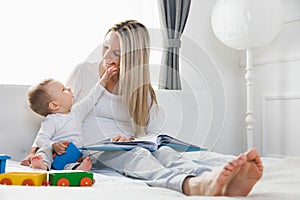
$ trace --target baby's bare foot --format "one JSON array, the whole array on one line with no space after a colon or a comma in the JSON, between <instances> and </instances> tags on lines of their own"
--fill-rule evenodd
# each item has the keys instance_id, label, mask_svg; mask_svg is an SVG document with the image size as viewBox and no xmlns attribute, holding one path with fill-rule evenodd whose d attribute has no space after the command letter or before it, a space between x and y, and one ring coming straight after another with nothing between
<instances>
[{"instance_id":1,"label":"baby's bare foot","mask_svg":"<svg viewBox=\"0 0 300 200\"><path fill-rule=\"evenodd\" d=\"M183 186L183 190L184 194L188 195L192 195L219 196L223 194L224 186L231 181L234 177L239 171L242 164L243 165L246 161L246 157L243 153L239 157L233 160L227 164L222 168L218 170L213 171L199 177L191 177L186 179Z\"/></svg>"},{"instance_id":2,"label":"baby's bare foot","mask_svg":"<svg viewBox=\"0 0 300 200\"><path fill-rule=\"evenodd\" d=\"M227 196L246 196L251 191L253 187L258 181L262 176L263 171L263 167L262 162L258 153L256 149L252 149L245 153L247 160L243 165L242 164L239 171L227 185L226 184L225 190L223 194Z\"/></svg>"},{"instance_id":3,"label":"baby's bare foot","mask_svg":"<svg viewBox=\"0 0 300 200\"><path fill-rule=\"evenodd\" d=\"M77 170L88 171L90 171L92 167L92 163L89 157L86 157L81 163L78 167L74 168Z\"/></svg>"},{"instance_id":4,"label":"baby's bare foot","mask_svg":"<svg viewBox=\"0 0 300 200\"><path fill-rule=\"evenodd\" d=\"M31 160L31 167L35 169L39 169L46 170L49 168L44 164L43 159L41 155L36 155L32 157Z\"/></svg>"}]
</instances>

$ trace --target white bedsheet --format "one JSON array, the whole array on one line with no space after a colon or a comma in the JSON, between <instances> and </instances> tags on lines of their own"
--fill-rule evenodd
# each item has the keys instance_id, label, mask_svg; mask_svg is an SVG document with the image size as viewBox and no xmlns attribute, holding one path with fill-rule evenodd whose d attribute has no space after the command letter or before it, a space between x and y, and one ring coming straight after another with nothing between
<instances>
[{"instance_id":1,"label":"white bedsheet","mask_svg":"<svg viewBox=\"0 0 300 200\"><path fill-rule=\"evenodd\" d=\"M0 185L0 200L23 199L28 199L32 200L37 199L60 199L64 198L73 199L87 199L91 200L98 199L128 199L132 200L137 199L171 199L243 199L248 199L271 200L278 199L282 200L291 199L291 200L300 199L300 175L299 171L300 167L300 158L293 158L288 158L281 159L267 158L263 158L263 160L265 167L263 178L257 183L251 193L246 197L188 197L178 192L161 188L150 187L141 181L137 180L133 180L122 176L115 173L103 170L99 171L94 176L96 183L91 187L47 187L43 186L39 187L19 186L8 186ZM234 157L230 155L224 155L216 153L209 153L204 156L194 152L186 153L192 158L197 159L201 158L201 161L209 161L212 168L215 168L221 166ZM6 171L31 171L32 169L20 165L16 162L8 160Z\"/></svg>"}]
</instances>

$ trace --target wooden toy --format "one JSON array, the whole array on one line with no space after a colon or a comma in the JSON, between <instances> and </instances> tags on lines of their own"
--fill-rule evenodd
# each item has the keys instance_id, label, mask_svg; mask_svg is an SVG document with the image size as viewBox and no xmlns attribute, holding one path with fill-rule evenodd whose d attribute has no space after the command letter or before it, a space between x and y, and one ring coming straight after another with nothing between
<instances>
[{"instance_id":1,"label":"wooden toy","mask_svg":"<svg viewBox=\"0 0 300 200\"><path fill-rule=\"evenodd\" d=\"M9 172L1 174L0 175L0 184L3 185L12 185L33 186L92 186L94 183L93 174L92 172L74 171L60 171L58 172Z\"/></svg>"},{"instance_id":2,"label":"wooden toy","mask_svg":"<svg viewBox=\"0 0 300 200\"><path fill-rule=\"evenodd\" d=\"M53 156L53 160L52 167L57 170L62 170L66 164L73 163L77 161L81 161L83 153L71 142L66 142L65 145L67 145L66 151L67 152L61 155L54 154Z\"/></svg>"},{"instance_id":3,"label":"wooden toy","mask_svg":"<svg viewBox=\"0 0 300 200\"><path fill-rule=\"evenodd\" d=\"M40 172L9 172L5 173L6 160L12 158L6 155L0 155L0 185L11 185L34 186L48 186L46 185L55 186L92 186L94 183L93 174L92 172L76 171L70 170L72 171L63 171L65 170L60 171ZM71 162L70 159L77 159L82 156L82 154L73 143L68 143L69 150L66 152L69 152L67 157L58 157L57 166L61 167L65 165L65 162ZM64 162L63 158L68 160Z\"/></svg>"},{"instance_id":4,"label":"wooden toy","mask_svg":"<svg viewBox=\"0 0 300 200\"><path fill-rule=\"evenodd\" d=\"M77 171L71 172L66 172L60 171L62 172L54 173L49 172L49 184L53 186L92 186L94 182L93 175L93 173L91 172L81 172Z\"/></svg>"},{"instance_id":5,"label":"wooden toy","mask_svg":"<svg viewBox=\"0 0 300 200\"><path fill-rule=\"evenodd\" d=\"M10 156L4 155L0 155L0 174L3 173L5 173L6 161L6 160L12 158Z\"/></svg>"},{"instance_id":6,"label":"wooden toy","mask_svg":"<svg viewBox=\"0 0 300 200\"><path fill-rule=\"evenodd\" d=\"M33 186L38 186L47 185L47 173L39 172L9 172L1 174L0 175L0 184L5 185L14 185Z\"/></svg>"}]
</instances>

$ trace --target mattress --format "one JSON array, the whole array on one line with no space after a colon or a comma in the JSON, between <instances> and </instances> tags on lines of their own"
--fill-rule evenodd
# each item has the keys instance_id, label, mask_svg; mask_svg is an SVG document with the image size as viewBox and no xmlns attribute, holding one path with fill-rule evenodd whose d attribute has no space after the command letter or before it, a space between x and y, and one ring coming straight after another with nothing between
<instances>
[{"instance_id":1,"label":"mattress","mask_svg":"<svg viewBox=\"0 0 300 200\"><path fill-rule=\"evenodd\" d=\"M136 180L125 177L115 172L107 170L100 170L94 171L95 184L91 187L66 187L44 186L12 186L0 185L0 200L23 199L28 199L32 200L37 199L61 199L65 198L72 199L87 199L91 200L98 199L128 199L132 200L137 199L166 199L170 200L175 199L197 199L201 200L210 199L257 199L261 200L292 199L300 199L300 158L292 157L284 158L262 158L265 168L262 179L257 183L251 192L247 197L222 197L186 196L179 192L162 188L150 187L140 180ZM190 152L185 154L198 162L207 162L211 168L216 168L220 167L233 158L233 155L226 155L213 152L199 154L198 152ZM28 167L20 166L18 162L7 160L6 172L21 171L34 171Z\"/></svg>"}]
</instances>

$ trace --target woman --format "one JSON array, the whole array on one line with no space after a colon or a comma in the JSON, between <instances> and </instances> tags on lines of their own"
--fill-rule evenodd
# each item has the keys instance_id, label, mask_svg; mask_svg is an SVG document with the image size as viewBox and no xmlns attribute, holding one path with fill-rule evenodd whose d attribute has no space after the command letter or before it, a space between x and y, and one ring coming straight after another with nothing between
<instances>
[{"instance_id":1,"label":"woman","mask_svg":"<svg viewBox=\"0 0 300 200\"><path fill-rule=\"evenodd\" d=\"M81 64L74 72L68 84L74 91L75 97L78 101L84 96L99 78L105 70L112 70L119 69L119 73L107 81L104 94L94 110L84 122L82 138L85 144L92 144L95 140L114 137L114 141L128 141L135 138L158 133L155 116L157 103L154 91L150 83L149 66L149 33L143 24L133 20L127 20L112 27L106 34L102 52L103 57L101 65ZM214 196L218 195L243 196L247 195L255 184L261 177L263 168L259 155L254 149L242 154L219 170L213 171L182 156L170 148L164 147L152 153L142 148L137 148L130 151L115 151L97 152L90 155L94 168L108 167L126 176L144 180L149 186L163 187L179 191L187 195L205 195Z\"/></svg>"}]
</instances>

